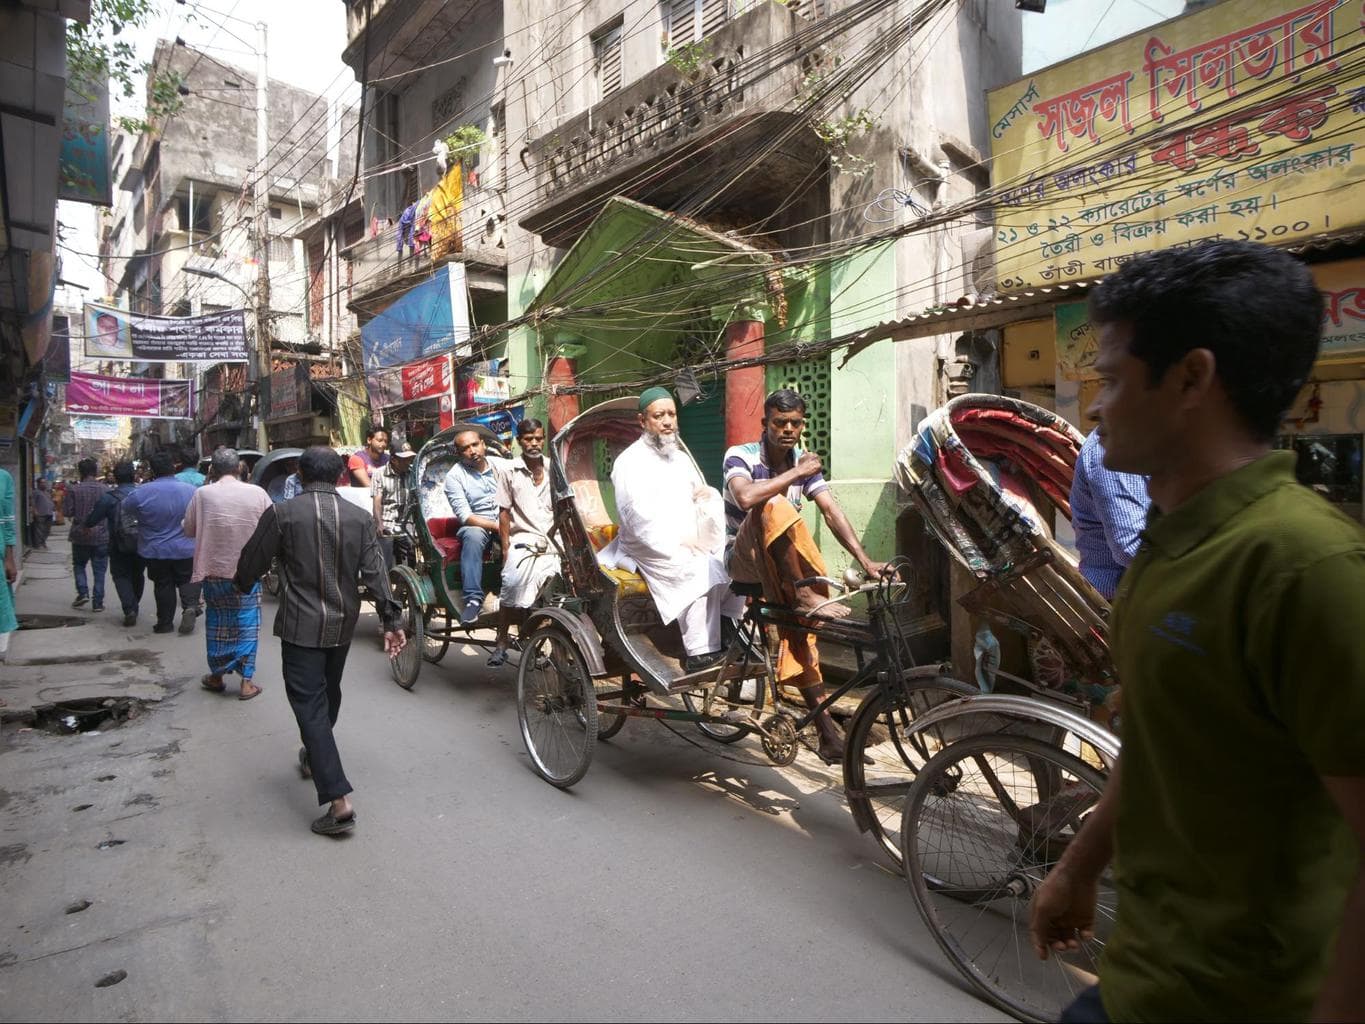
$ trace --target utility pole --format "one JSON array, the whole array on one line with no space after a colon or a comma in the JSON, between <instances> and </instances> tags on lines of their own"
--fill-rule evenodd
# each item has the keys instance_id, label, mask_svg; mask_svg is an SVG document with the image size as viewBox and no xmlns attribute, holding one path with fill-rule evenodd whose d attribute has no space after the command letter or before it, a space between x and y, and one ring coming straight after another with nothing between
<instances>
[{"instance_id":1,"label":"utility pole","mask_svg":"<svg viewBox=\"0 0 1365 1024\"><path fill-rule=\"evenodd\" d=\"M257 121L256 144L257 156L253 202L253 221L254 247L257 260L254 303L254 327L255 349L252 364L248 364L249 373L254 370L256 385L255 447L264 453L269 448L263 400L272 370L270 335L269 218L269 182L267 178L268 139L267 62L267 25L258 21L258 54L256 107Z\"/></svg>"}]
</instances>

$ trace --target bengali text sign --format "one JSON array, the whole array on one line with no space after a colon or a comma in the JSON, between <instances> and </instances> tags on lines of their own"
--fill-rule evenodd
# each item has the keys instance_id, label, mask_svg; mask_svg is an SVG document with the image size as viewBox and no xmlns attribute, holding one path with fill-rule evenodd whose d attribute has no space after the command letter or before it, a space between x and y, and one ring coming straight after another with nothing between
<instances>
[{"instance_id":1,"label":"bengali text sign","mask_svg":"<svg viewBox=\"0 0 1365 1024\"><path fill-rule=\"evenodd\" d=\"M1365 73L1359 58L1365 47L1365 0L1231 0L1154 27L990 93L994 185L1002 191L996 211L997 286L1003 291L1103 276L1140 252L1220 238L1282 243L1365 224Z\"/></svg>"}]
</instances>

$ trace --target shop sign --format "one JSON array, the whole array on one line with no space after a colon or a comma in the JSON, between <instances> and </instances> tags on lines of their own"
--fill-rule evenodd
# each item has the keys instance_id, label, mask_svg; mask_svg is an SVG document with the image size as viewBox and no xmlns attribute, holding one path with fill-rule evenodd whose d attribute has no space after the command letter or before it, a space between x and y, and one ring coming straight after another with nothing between
<instances>
[{"instance_id":1,"label":"shop sign","mask_svg":"<svg viewBox=\"0 0 1365 1024\"><path fill-rule=\"evenodd\" d=\"M114 440L118 435L119 422L116 417L73 417L71 431L73 440L77 438L94 441L105 441Z\"/></svg>"},{"instance_id":2,"label":"shop sign","mask_svg":"<svg viewBox=\"0 0 1365 1024\"><path fill-rule=\"evenodd\" d=\"M1365 74L1355 56L1365 41L1363 0L1229 0L1123 39L989 93L993 178L999 191L995 244L998 288L1004 291L1104 276L1138 253L1217 238L1283 243L1365 224Z\"/></svg>"},{"instance_id":3,"label":"shop sign","mask_svg":"<svg viewBox=\"0 0 1365 1024\"><path fill-rule=\"evenodd\" d=\"M1365 258L1312 265L1310 269L1323 295L1324 303L1322 337L1319 360L1365 357ZM1096 376L1093 367L1098 350L1098 334L1089 318L1087 302L1057 304L1054 314L1058 378L1072 380L1091 380Z\"/></svg>"},{"instance_id":4,"label":"shop sign","mask_svg":"<svg viewBox=\"0 0 1365 1024\"><path fill-rule=\"evenodd\" d=\"M59 199L109 207L112 202L112 180L109 135L109 99L108 78L90 79L73 74L67 81L64 100L62 135L59 154Z\"/></svg>"},{"instance_id":5,"label":"shop sign","mask_svg":"<svg viewBox=\"0 0 1365 1024\"><path fill-rule=\"evenodd\" d=\"M401 368L401 383L403 402L409 402L427 398L436 397L449 392L451 387L450 360L448 354L410 364Z\"/></svg>"},{"instance_id":6,"label":"shop sign","mask_svg":"<svg viewBox=\"0 0 1365 1024\"><path fill-rule=\"evenodd\" d=\"M289 367L272 372L270 379L270 394L269 399L270 419L275 420L311 412L311 379L307 366L303 364L296 364Z\"/></svg>"}]
</instances>

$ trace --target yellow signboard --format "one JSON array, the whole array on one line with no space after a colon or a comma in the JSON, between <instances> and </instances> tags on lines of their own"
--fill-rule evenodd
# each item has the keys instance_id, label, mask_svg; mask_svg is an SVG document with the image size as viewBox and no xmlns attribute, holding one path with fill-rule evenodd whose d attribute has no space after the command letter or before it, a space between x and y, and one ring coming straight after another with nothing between
<instances>
[{"instance_id":1,"label":"yellow signboard","mask_svg":"<svg viewBox=\"0 0 1365 1024\"><path fill-rule=\"evenodd\" d=\"M1000 194L996 212L997 287L1002 291L1102 276L1141 252L1219 237L1281 243L1361 225L1365 215L1365 0L1227 0L1202 11L1172 20L990 93L993 181Z\"/></svg>"},{"instance_id":2,"label":"yellow signboard","mask_svg":"<svg viewBox=\"0 0 1365 1024\"><path fill-rule=\"evenodd\" d=\"M1323 339L1319 358L1326 361L1355 360L1365 356L1365 259L1353 259L1312 266L1314 277L1323 293L1324 301Z\"/></svg>"}]
</instances>

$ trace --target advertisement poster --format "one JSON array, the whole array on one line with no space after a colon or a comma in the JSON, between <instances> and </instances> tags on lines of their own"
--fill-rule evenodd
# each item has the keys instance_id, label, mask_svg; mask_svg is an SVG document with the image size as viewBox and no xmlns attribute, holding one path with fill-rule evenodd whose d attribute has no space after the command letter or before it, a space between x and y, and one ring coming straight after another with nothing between
<instances>
[{"instance_id":1,"label":"advertisement poster","mask_svg":"<svg viewBox=\"0 0 1365 1024\"><path fill-rule=\"evenodd\" d=\"M428 359L420 360L400 366L384 368L365 375L372 408L379 410L429 398L434 398L450 393L452 379L449 355L444 354Z\"/></svg>"},{"instance_id":2,"label":"advertisement poster","mask_svg":"<svg viewBox=\"0 0 1365 1024\"><path fill-rule=\"evenodd\" d=\"M67 81L64 102L62 133L59 155L59 198L106 207L112 203L112 182L109 129L109 94L107 77L100 81L92 81L73 75Z\"/></svg>"},{"instance_id":3,"label":"advertisement poster","mask_svg":"<svg viewBox=\"0 0 1365 1024\"><path fill-rule=\"evenodd\" d=\"M248 358L245 310L229 310L192 317L167 317L138 314L117 308L86 302L84 355L88 358L106 360L117 359L148 362L245 362Z\"/></svg>"},{"instance_id":4,"label":"advertisement poster","mask_svg":"<svg viewBox=\"0 0 1365 1024\"><path fill-rule=\"evenodd\" d=\"M119 419L111 417L77 416L72 419L72 431L75 438L94 441L105 441L114 440L119 434Z\"/></svg>"},{"instance_id":5,"label":"advertisement poster","mask_svg":"<svg viewBox=\"0 0 1365 1024\"><path fill-rule=\"evenodd\" d=\"M193 381L183 380L134 379L109 377L73 372L66 388L66 409L67 413L171 419L188 419L193 415Z\"/></svg>"},{"instance_id":6,"label":"advertisement poster","mask_svg":"<svg viewBox=\"0 0 1365 1024\"><path fill-rule=\"evenodd\" d=\"M1217 238L1283 243L1360 226L1365 219L1365 75L1357 55L1365 38L1361 0L1229 0L1160 24L989 93L994 187L1000 191L995 241L998 288L1003 292L1103 276L1139 253Z\"/></svg>"},{"instance_id":7,"label":"advertisement poster","mask_svg":"<svg viewBox=\"0 0 1365 1024\"><path fill-rule=\"evenodd\" d=\"M469 297L463 264L452 263L438 269L430 279L413 287L361 328L363 363L366 372L406 364L437 353L451 351L460 357L468 356L470 349Z\"/></svg>"}]
</instances>

